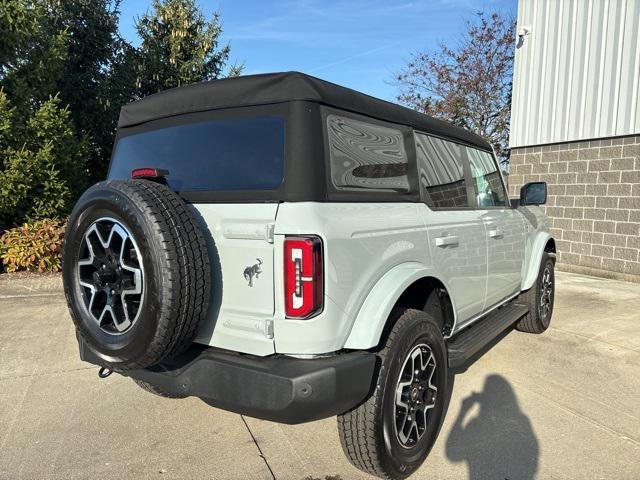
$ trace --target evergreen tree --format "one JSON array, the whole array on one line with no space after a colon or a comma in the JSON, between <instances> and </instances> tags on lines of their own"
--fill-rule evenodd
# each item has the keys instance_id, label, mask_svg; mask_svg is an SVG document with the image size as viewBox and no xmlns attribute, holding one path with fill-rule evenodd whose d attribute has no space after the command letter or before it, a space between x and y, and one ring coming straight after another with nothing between
<instances>
[{"instance_id":1,"label":"evergreen tree","mask_svg":"<svg viewBox=\"0 0 640 480\"><path fill-rule=\"evenodd\" d=\"M146 14L137 20L136 27L142 41L138 53L138 95L143 96L181 85L228 76L240 75L242 65L228 67L230 48L228 44L220 47L220 36L222 32L220 15L217 11L208 22L203 13L196 5L194 0L153 0L152 12Z\"/></svg>"},{"instance_id":2,"label":"evergreen tree","mask_svg":"<svg viewBox=\"0 0 640 480\"><path fill-rule=\"evenodd\" d=\"M27 118L42 101L57 93L57 82L64 72L64 63L67 52L67 33L63 28L52 32L48 25L48 17L54 9L43 0L29 2L25 0L0 0L7 4L0 8L3 26L11 32L9 44L0 58L0 85L11 100L16 110L15 117L23 119ZM8 9L3 11L3 7Z\"/></svg>"},{"instance_id":3,"label":"evergreen tree","mask_svg":"<svg viewBox=\"0 0 640 480\"><path fill-rule=\"evenodd\" d=\"M88 142L85 176L90 183L105 178L120 106L133 99L135 88L135 69L133 49L118 33L119 0L0 0L14 4L10 12L29 12L29 21L16 22L14 18L23 18L26 14L10 13L2 23L14 25L13 47L0 60L0 83L16 108L16 115L22 126L39 106L53 96L59 96L62 106L68 106L76 140Z\"/></svg>"},{"instance_id":4,"label":"evergreen tree","mask_svg":"<svg viewBox=\"0 0 640 480\"><path fill-rule=\"evenodd\" d=\"M121 106L134 98L135 86L135 65L133 61L133 48L120 37L118 30L120 0L57 0L58 6L49 21L49 29L53 32L63 29L67 32L67 52L62 75L57 79L56 88L52 95L58 92L62 105L67 105L78 138L86 138L90 145L87 161L89 181L94 183L105 178L113 144L115 130Z\"/></svg>"},{"instance_id":5,"label":"evergreen tree","mask_svg":"<svg viewBox=\"0 0 640 480\"><path fill-rule=\"evenodd\" d=\"M2 42L0 42L0 79L3 75L3 67L9 65L13 64L19 59L19 52L23 51L30 38L35 32L38 26L38 17L39 13L33 6L29 5L23 0L0 0L0 32L2 32Z\"/></svg>"}]
</instances>

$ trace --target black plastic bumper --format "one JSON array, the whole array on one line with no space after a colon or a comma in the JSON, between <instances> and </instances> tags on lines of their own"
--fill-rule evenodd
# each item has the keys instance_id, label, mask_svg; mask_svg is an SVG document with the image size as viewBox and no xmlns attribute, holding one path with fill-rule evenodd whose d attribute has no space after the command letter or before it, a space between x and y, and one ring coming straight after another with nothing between
<instances>
[{"instance_id":1,"label":"black plastic bumper","mask_svg":"<svg viewBox=\"0 0 640 480\"><path fill-rule=\"evenodd\" d=\"M371 389L376 357L368 352L351 352L324 358L300 359L279 355L268 357L259 357L195 346L186 353L168 362L146 369L117 372L155 385L165 392L198 397L212 406L258 418L289 424L301 423L329 417L349 410L365 399ZM100 360L79 338L81 359L100 366Z\"/></svg>"}]
</instances>

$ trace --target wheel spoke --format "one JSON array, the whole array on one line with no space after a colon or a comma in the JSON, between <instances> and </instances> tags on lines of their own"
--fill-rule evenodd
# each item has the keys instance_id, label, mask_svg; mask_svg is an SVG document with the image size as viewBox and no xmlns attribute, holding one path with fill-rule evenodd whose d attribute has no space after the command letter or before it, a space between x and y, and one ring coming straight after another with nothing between
<instances>
[{"instance_id":1,"label":"wheel spoke","mask_svg":"<svg viewBox=\"0 0 640 480\"><path fill-rule=\"evenodd\" d=\"M89 230L86 237L89 244L93 246L95 253L99 255L99 251L104 255L105 251L108 247L108 241L103 236L101 232L98 228L97 224L94 224ZM91 239L97 239L98 243L97 244Z\"/></svg>"},{"instance_id":2,"label":"wheel spoke","mask_svg":"<svg viewBox=\"0 0 640 480\"><path fill-rule=\"evenodd\" d=\"M92 309L96 293L96 289L92 284L85 282L81 281L79 282L81 286L88 289L90 293L89 301L87 307L90 312Z\"/></svg>"},{"instance_id":3,"label":"wheel spoke","mask_svg":"<svg viewBox=\"0 0 640 480\"><path fill-rule=\"evenodd\" d=\"M127 315L123 318L119 316L112 313L113 321L114 324L116 328L119 332L123 332L127 330L131 325L132 324Z\"/></svg>"},{"instance_id":4,"label":"wheel spoke","mask_svg":"<svg viewBox=\"0 0 640 480\"><path fill-rule=\"evenodd\" d=\"M113 310L111 306L107 304L105 304L102 309L97 319L99 325L101 325L104 320L106 315L109 314L113 319Z\"/></svg>"},{"instance_id":5,"label":"wheel spoke","mask_svg":"<svg viewBox=\"0 0 640 480\"><path fill-rule=\"evenodd\" d=\"M409 418L410 418L408 412L404 412L402 420L403 421L399 424L401 425L398 429L398 435L402 442L406 443L408 439L408 433L405 433L407 424L408 423L410 423ZM410 432L410 427L409 430Z\"/></svg>"},{"instance_id":6,"label":"wheel spoke","mask_svg":"<svg viewBox=\"0 0 640 480\"><path fill-rule=\"evenodd\" d=\"M78 261L78 265L79 267L86 266L90 266L94 265L94 262L96 258L95 256L93 247L91 243L87 237L87 247L89 255L89 257L85 259L82 259Z\"/></svg>"},{"instance_id":7,"label":"wheel spoke","mask_svg":"<svg viewBox=\"0 0 640 480\"><path fill-rule=\"evenodd\" d=\"M403 400L405 391L405 388L409 386L407 385L403 385L405 386L398 385L398 386L396 390L396 405L405 409L408 411L409 407L407 403Z\"/></svg>"},{"instance_id":8,"label":"wheel spoke","mask_svg":"<svg viewBox=\"0 0 640 480\"><path fill-rule=\"evenodd\" d=\"M433 392L432 396L432 400L431 404L428 404L426 408L429 409L434 407L436 399L438 389L433 383L433 378L436 372L436 365L435 358L432 353L431 358L433 362L433 365L431 369L427 383L427 388L432 392Z\"/></svg>"},{"instance_id":9,"label":"wheel spoke","mask_svg":"<svg viewBox=\"0 0 640 480\"><path fill-rule=\"evenodd\" d=\"M422 369L422 354L420 349L417 349L412 352L411 357L412 364L411 377L411 382L414 382L416 378L419 374ZM418 363L415 361L419 359Z\"/></svg>"},{"instance_id":10,"label":"wheel spoke","mask_svg":"<svg viewBox=\"0 0 640 480\"><path fill-rule=\"evenodd\" d=\"M420 437L416 420L414 415L411 419L410 424L407 435L407 440L412 443L416 443L419 439ZM413 435L415 431L415 438Z\"/></svg>"}]
</instances>

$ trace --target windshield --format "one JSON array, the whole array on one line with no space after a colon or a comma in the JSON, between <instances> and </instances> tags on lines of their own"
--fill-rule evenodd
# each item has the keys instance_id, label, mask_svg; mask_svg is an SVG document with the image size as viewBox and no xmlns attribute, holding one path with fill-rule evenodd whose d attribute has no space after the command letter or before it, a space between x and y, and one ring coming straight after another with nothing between
<instances>
[{"instance_id":1,"label":"windshield","mask_svg":"<svg viewBox=\"0 0 640 480\"><path fill-rule=\"evenodd\" d=\"M121 137L116 144L109 174L109 179L129 179L133 169L149 167L168 170L167 183L175 191L220 190L269 190L279 187L283 179L284 155L285 148L284 119L280 117L257 117L205 121L168 127Z\"/></svg>"}]
</instances>

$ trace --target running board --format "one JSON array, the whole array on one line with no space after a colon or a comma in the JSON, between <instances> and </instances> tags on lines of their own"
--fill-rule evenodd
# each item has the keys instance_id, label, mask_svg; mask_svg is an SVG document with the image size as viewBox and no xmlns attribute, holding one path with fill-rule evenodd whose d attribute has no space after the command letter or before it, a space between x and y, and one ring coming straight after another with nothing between
<instances>
[{"instance_id":1,"label":"running board","mask_svg":"<svg viewBox=\"0 0 640 480\"><path fill-rule=\"evenodd\" d=\"M489 314L458 334L448 342L448 359L449 367L455 370L461 368L478 353L522 317L528 313L528 307L514 301L497 309Z\"/></svg>"}]
</instances>

